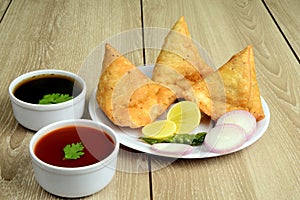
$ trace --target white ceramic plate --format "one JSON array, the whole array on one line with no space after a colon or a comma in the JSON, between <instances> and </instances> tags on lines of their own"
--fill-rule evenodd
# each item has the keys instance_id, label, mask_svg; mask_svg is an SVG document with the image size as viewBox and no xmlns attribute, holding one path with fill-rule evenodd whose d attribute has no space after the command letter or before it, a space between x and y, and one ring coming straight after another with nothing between
<instances>
[{"instance_id":1,"label":"white ceramic plate","mask_svg":"<svg viewBox=\"0 0 300 200\"><path fill-rule=\"evenodd\" d=\"M193 147L192 152L186 155L172 155L165 153L159 153L152 150L150 145L141 141L142 140L137 139L142 136L141 129L137 129L125 128L114 125L99 108L96 99L96 89L91 96L89 102L89 112L91 117L93 121L101 122L109 126L118 134L121 144L131 148L142 152L161 156L178 158L185 158L189 159L196 158L204 158L220 156L226 154L221 154L211 153L207 151L203 145ZM268 106L265 100L261 97L263 107L265 115L265 118L257 123L257 127L256 130L250 139L243 145L239 148L234 151L235 152L243 149L249 146L258 140L265 132L269 124L270 118L270 114ZM213 126L211 120L207 119L201 119L201 122L197 129L192 132L193 133L204 131L208 131ZM153 65L139 67L140 70L149 77L153 76L152 75ZM162 116L159 118L163 118L166 116Z\"/></svg>"}]
</instances>

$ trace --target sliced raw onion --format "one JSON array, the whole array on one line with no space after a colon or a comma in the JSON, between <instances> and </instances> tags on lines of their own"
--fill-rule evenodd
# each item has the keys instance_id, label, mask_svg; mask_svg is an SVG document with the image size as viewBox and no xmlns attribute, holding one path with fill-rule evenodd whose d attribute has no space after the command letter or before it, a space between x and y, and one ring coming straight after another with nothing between
<instances>
[{"instance_id":1,"label":"sliced raw onion","mask_svg":"<svg viewBox=\"0 0 300 200\"><path fill-rule=\"evenodd\" d=\"M256 128L256 120L254 116L249 112L244 110L235 110L228 112L220 117L217 121L216 125L227 124L229 123L238 125L242 127L245 131L246 133L246 137L247 141L251 137L254 132Z\"/></svg>"},{"instance_id":2,"label":"sliced raw onion","mask_svg":"<svg viewBox=\"0 0 300 200\"><path fill-rule=\"evenodd\" d=\"M210 130L208 132L206 136L204 141L204 145L209 152L224 154L229 153L237 149L243 145L245 143L246 139L246 134L244 129L237 125L233 124L222 124L216 126Z\"/></svg>"},{"instance_id":3,"label":"sliced raw onion","mask_svg":"<svg viewBox=\"0 0 300 200\"><path fill-rule=\"evenodd\" d=\"M168 143L156 143L158 144L153 144L151 147L153 151L160 153L167 154L175 156L180 156L190 154L192 150L192 146L186 144Z\"/></svg>"}]
</instances>

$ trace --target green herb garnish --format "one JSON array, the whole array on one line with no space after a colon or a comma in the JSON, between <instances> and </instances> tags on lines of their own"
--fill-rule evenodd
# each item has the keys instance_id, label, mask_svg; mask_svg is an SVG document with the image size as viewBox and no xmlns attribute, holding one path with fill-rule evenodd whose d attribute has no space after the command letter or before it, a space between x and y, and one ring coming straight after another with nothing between
<instances>
[{"instance_id":1,"label":"green herb garnish","mask_svg":"<svg viewBox=\"0 0 300 200\"><path fill-rule=\"evenodd\" d=\"M193 146L201 145L204 141L205 137L207 133L205 132L200 132L196 134L178 134L164 138L160 139L156 139L144 137L139 137L139 138L147 143L152 145L158 143L172 143L187 144Z\"/></svg>"},{"instance_id":2,"label":"green herb garnish","mask_svg":"<svg viewBox=\"0 0 300 200\"><path fill-rule=\"evenodd\" d=\"M39 104L55 104L64 102L69 100L73 98L73 96L69 96L69 94L64 94L56 93L52 93L54 94L50 94L44 95L42 99L40 101L39 99Z\"/></svg>"},{"instance_id":3,"label":"green herb garnish","mask_svg":"<svg viewBox=\"0 0 300 200\"><path fill-rule=\"evenodd\" d=\"M64 157L64 161L66 159L76 159L80 158L80 156L84 155L83 148L84 150L84 147L81 142L79 142L75 144L74 143L66 145L63 150L65 155Z\"/></svg>"}]
</instances>

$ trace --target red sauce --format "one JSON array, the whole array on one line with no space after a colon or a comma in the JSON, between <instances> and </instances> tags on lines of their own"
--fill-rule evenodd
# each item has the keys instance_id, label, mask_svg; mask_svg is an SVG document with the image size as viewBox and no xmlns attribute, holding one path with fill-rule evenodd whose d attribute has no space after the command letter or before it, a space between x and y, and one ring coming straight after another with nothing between
<instances>
[{"instance_id":1,"label":"red sauce","mask_svg":"<svg viewBox=\"0 0 300 200\"><path fill-rule=\"evenodd\" d=\"M106 133L102 131L95 129L87 127L81 126L70 126L55 130L47 134L41 138L39 140L35 146L34 151L35 155L41 160L49 164L61 167L80 167L89 165L93 164L102 160L112 153L115 147L115 145L111 137ZM74 160L70 160L64 159L64 153L63 148L68 144L77 143L81 141L84 147L83 152L85 153L78 159Z\"/></svg>"}]
</instances>

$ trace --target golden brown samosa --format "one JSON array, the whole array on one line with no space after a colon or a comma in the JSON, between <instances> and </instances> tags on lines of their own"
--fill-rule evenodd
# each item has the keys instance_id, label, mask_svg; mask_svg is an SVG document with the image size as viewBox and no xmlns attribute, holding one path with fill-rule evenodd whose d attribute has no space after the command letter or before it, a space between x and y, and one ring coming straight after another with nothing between
<instances>
[{"instance_id":1,"label":"golden brown samosa","mask_svg":"<svg viewBox=\"0 0 300 200\"><path fill-rule=\"evenodd\" d=\"M204 77L205 77L213 72L214 70L204 62L203 58L201 57L195 44L191 38L184 16L181 16L178 20L174 25L171 30L166 37L163 45L159 55L157 58L153 71L152 80L166 85L176 92L178 98L184 98L183 91L191 91L191 85L196 82L200 81Z\"/></svg>"},{"instance_id":2,"label":"golden brown samosa","mask_svg":"<svg viewBox=\"0 0 300 200\"><path fill-rule=\"evenodd\" d=\"M232 110L236 110L240 109L248 111L254 115L257 121L262 120L264 116L259 89L256 77L254 58L252 47L249 45L243 50L231 57L231 59L216 71L193 86L194 93L196 97L200 110L209 116L214 120L216 120L222 115Z\"/></svg>"},{"instance_id":3,"label":"golden brown samosa","mask_svg":"<svg viewBox=\"0 0 300 200\"><path fill-rule=\"evenodd\" d=\"M99 107L114 124L119 126L135 128L143 126L150 123L163 113L176 98L176 96L174 92L168 88L152 81L152 80L145 75L126 58L118 53L113 47L106 43L105 49L105 53L103 61L102 72L98 84L98 88L96 93L96 97Z\"/></svg>"}]
</instances>

